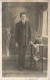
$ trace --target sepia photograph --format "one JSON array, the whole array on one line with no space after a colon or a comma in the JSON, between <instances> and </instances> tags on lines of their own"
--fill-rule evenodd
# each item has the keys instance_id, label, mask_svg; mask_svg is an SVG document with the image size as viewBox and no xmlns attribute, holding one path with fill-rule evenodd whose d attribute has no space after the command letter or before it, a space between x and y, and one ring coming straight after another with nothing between
<instances>
[{"instance_id":1,"label":"sepia photograph","mask_svg":"<svg viewBox=\"0 0 50 80\"><path fill-rule=\"evenodd\" d=\"M48 63L48 2L2 2L2 77L47 77Z\"/></svg>"}]
</instances>

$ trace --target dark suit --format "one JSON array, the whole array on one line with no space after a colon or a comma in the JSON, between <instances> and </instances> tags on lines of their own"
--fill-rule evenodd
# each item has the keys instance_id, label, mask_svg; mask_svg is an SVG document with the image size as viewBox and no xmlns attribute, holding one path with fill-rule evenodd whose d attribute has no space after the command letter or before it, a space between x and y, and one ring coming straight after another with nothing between
<instances>
[{"instance_id":1,"label":"dark suit","mask_svg":"<svg viewBox=\"0 0 50 80\"><path fill-rule=\"evenodd\" d=\"M18 59L19 66L25 67L24 66L25 60L26 48L28 44L29 46L29 42L31 39L31 31L30 24L31 23L27 22L24 24L23 25L22 21L21 21L16 24L15 32L15 36L16 34L15 39L16 43L18 43L19 56Z\"/></svg>"}]
</instances>

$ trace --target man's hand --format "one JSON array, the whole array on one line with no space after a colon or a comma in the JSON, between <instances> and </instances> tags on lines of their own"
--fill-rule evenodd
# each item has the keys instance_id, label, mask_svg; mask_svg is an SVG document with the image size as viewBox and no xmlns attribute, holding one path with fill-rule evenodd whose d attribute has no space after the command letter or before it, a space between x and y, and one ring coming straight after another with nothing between
<instances>
[{"instance_id":1,"label":"man's hand","mask_svg":"<svg viewBox=\"0 0 50 80\"><path fill-rule=\"evenodd\" d=\"M18 43L16 43L16 47L18 48Z\"/></svg>"},{"instance_id":2,"label":"man's hand","mask_svg":"<svg viewBox=\"0 0 50 80\"><path fill-rule=\"evenodd\" d=\"M32 45L34 43L31 41L30 40L29 45Z\"/></svg>"}]
</instances>

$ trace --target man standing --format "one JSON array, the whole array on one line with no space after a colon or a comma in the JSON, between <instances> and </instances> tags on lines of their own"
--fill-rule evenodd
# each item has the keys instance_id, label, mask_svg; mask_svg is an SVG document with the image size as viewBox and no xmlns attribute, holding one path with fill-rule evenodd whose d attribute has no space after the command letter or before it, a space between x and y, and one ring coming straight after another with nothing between
<instances>
[{"instance_id":1,"label":"man standing","mask_svg":"<svg viewBox=\"0 0 50 80\"><path fill-rule=\"evenodd\" d=\"M18 56L18 65L19 69L23 69L25 64L25 58L27 45L31 44L31 29L29 28L31 28L30 24L27 19L26 17L26 13L21 13L20 15L21 21L16 24L15 32L15 36L16 46L18 49L18 53L19 51Z\"/></svg>"}]
</instances>

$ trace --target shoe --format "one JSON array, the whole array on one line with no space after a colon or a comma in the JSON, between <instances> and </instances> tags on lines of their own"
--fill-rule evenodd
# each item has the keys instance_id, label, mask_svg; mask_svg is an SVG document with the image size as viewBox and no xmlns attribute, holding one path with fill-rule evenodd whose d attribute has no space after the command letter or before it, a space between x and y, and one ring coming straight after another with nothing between
<instances>
[{"instance_id":1,"label":"shoe","mask_svg":"<svg viewBox=\"0 0 50 80\"><path fill-rule=\"evenodd\" d=\"M18 70L20 70L20 71L24 69L21 67L19 67Z\"/></svg>"}]
</instances>

